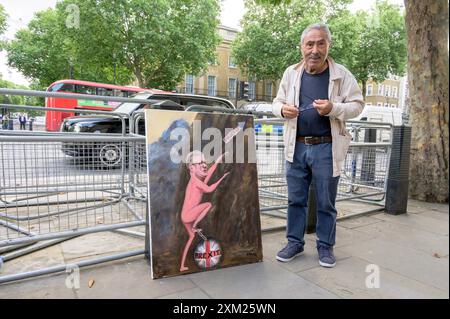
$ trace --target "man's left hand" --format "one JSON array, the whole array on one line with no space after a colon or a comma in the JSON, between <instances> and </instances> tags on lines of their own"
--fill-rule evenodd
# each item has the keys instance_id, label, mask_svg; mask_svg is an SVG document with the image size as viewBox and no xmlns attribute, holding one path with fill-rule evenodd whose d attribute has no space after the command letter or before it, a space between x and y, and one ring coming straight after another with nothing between
<instances>
[{"instance_id":1,"label":"man's left hand","mask_svg":"<svg viewBox=\"0 0 450 319\"><path fill-rule=\"evenodd\" d=\"M318 100L314 100L313 105L321 116L326 115L332 110L333 106L332 102L328 101L330 100L326 100L316 99Z\"/></svg>"}]
</instances>

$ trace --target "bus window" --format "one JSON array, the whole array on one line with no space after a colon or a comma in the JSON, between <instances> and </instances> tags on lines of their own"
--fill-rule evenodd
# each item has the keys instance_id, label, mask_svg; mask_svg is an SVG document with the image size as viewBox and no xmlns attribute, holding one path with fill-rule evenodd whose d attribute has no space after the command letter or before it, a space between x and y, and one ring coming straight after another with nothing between
<instances>
[{"instance_id":1,"label":"bus window","mask_svg":"<svg viewBox=\"0 0 450 319\"><path fill-rule=\"evenodd\" d=\"M97 88L97 95L106 96L114 96L114 93L112 89L101 88Z\"/></svg>"},{"instance_id":2,"label":"bus window","mask_svg":"<svg viewBox=\"0 0 450 319\"><path fill-rule=\"evenodd\" d=\"M72 84L63 83L59 83L55 85L48 89L49 92L74 92L74 85Z\"/></svg>"},{"instance_id":3,"label":"bus window","mask_svg":"<svg viewBox=\"0 0 450 319\"><path fill-rule=\"evenodd\" d=\"M87 94L92 95L96 95L96 88L91 86L81 85L76 85L76 93Z\"/></svg>"},{"instance_id":4,"label":"bus window","mask_svg":"<svg viewBox=\"0 0 450 319\"><path fill-rule=\"evenodd\" d=\"M128 97L128 93L127 91L119 90L115 89L114 92L114 96L121 97Z\"/></svg>"}]
</instances>

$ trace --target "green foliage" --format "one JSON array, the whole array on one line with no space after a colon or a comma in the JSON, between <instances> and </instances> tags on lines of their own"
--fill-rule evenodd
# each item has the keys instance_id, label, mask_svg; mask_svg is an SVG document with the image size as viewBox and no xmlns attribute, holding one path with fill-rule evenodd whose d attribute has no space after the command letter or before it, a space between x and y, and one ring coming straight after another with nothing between
<instances>
[{"instance_id":1,"label":"green foliage","mask_svg":"<svg viewBox=\"0 0 450 319\"><path fill-rule=\"evenodd\" d=\"M257 1L247 0L246 5L248 10L242 21L243 30L238 36L233 46L233 53L236 63L251 77L256 79L275 80L280 79L287 66L298 62L301 58L299 47L301 33L309 24L320 22L328 24L332 35L332 42L329 54L338 62L346 66L364 86L369 77L379 82L383 81L389 74L404 75L406 63L406 47L404 19L400 13L399 8L384 1L377 1L376 7L371 13L359 12L352 14L345 7L352 1L340 0L328 0ZM279 1L279 5L272 5Z\"/></svg>"},{"instance_id":2,"label":"green foliage","mask_svg":"<svg viewBox=\"0 0 450 319\"><path fill-rule=\"evenodd\" d=\"M398 7L387 3L387 1L377 1L375 8L369 14L364 12L358 12L356 16L360 26L357 39L355 43L357 48L353 61L349 66L352 71L358 80L362 82L365 90L365 83L370 78L377 82L381 82L385 80L389 74L398 75L404 75L407 61L405 21Z\"/></svg>"},{"instance_id":3,"label":"green foliage","mask_svg":"<svg viewBox=\"0 0 450 319\"><path fill-rule=\"evenodd\" d=\"M67 57L65 56L64 43L63 39L58 31L57 22L57 13L52 9L37 13L34 18L29 24L27 29L22 29L17 32L14 40L7 44L8 62L9 66L17 68L28 78L38 79L41 84L45 86L62 77L67 77Z\"/></svg>"},{"instance_id":4,"label":"green foliage","mask_svg":"<svg viewBox=\"0 0 450 319\"><path fill-rule=\"evenodd\" d=\"M4 33L6 30L7 24L7 20L8 16L4 9L4 8L0 3L0 35Z\"/></svg>"},{"instance_id":5,"label":"green foliage","mask_svg":"<svg viewBox=\"0 0 450 319\"><path fill-rule=\"evenodd\" d=\"M28 28L22 29L17 32L14 40L9 43L6 48L8 55L8 62L9 66L14 67L21 71L25 76L35 81L40 87L45 88L53 82L60 79L69 78L70 74L70 68L72 68L72 73L74 78L93 81L110 83L113 82L112 64L107 64L109 61L98 60L97 63L92 63L92 58L79 56L74 51L76 44L67 37L67 29L65 26L63 17L59 11L54 9L49 9L37 13L32 21L29 23ZM129 83L132 79L131 72L127 72L119 68L118 75L119 73L118 83Z\"/></svg>"},{"instance_id":6,"label":"green foliage","mask_svg":"<svg viewBox=\"0 0 450 319\"><path fill-rule=\"evenodd\" d=\"M43 100L35 97L31 97L14 95L8 95L2 94L4 95L0 95L0 103L3 104L28 105L29 106L43 106ZM7 22L8 16L3 7L0 3L0 36L6 31L7 26ZM23 85L19 85L9 81L3 79L0 73L0 88L21 89L27 89L29 88ZM30 115L34 116L40 112L36 111L30 113ZM2 49L4 44L0 39L0 49ZM13 112L14 110L9 111Z\"/></svg>"},{"instance_id":7,"label":"green foliage","mask_svg":"<svg viewBox=\"0 0 450 319\"><path fill-rule=\"evenodd\" d=\"M80 6L82 14L81 32L74 32L74 38L85 45L80 47L84 54L107 59L115 54L120 63L133 72L141 86L150 87L174 88L182 79L185 73L197 74L206 69L208 61L214 58L216 46L220 42L217 33L219 7L215 0L196 1L172 0L156 0L152 1L142 0L119 0L114 2L103 0L72 0Z\"/></svg>"},{"instance_id":8,"label":"green foliage","mask_svg":"<svg viewBox=\"0 0 450 319\"><path fill-rule=\"evenodd\" d=\"M282 3L290 4L291 0L256 0L254 1L258 4L265 4L274 5L278 5Z\"/></svg>"},{"instance_id":9,"label":"green foliage","mask_svg":"<svg viewBox=\"0 0 450 319\"><path fill-rule=\"evenodd\" d=\"M0 36L6 31L7 25L7 20L8 16L4 9L4 8L0 3ZM2 40L0 38L0 50L2 49L3 45L4 45Z\"/></svg>"},{"instance_id":10,"label":"green foliage","mask_svg":"<svg viewBox=\"0 0 450 319\"><path fill-rule=\"evenodd\" d=\"M345 6L350 0L294 0L288 3L284 1L277 6L269 5L261 5L249 0L245 2L248 10L242 21L243 30L233 44L233 54L237 63L249 77L260 80L275 80L280 79L286 67L299 61L301 57L299 47L301 32L310 24L318 22L336 21L340 15L348 15ZM339 37L339 33L335 36Z\"/></svg>"},{"instance_id":11,"label":"green foliage","mask_svg":"<svg viewBox=\"0 0 450 319\"><path fill-rule=\"evenodd\" d=\"M25 96L11 95L6 95L2 94L4 95L0 95L0 103L3 104L26 105L29 106L43 106L44 102L43 98ZM23 85L19 85L9 81L2 79L0 74L0 88L21 89L30 89L29 87ZM43 115L45 112L35 111L26 111L30 116ZM24 111L19 109L15 110L11 108L8 112ZM0 107L0 113L7 113L4 111L2 112ZM31 89L34 89L32 86Z\"/></svg>"},{"instance_id":12,"label":"green foliage","mask_svg":"<svg viewBox=\"0 0 450 319\"><path fill-rule=\"evenodd\" d=\"M135 78L141 87L158 87L168 89L174 88L182 79L185 73L198 74L207 68L207 62L213 59L219 39L217 32L219 7L216 0L197 1L193 0L118 0L114 1L100 0L64 0L57 3L56 9L39 13L29 25L28 29L20 30L16 35L16 39L8 45L8 59L10 65L17 68L28 77L37 80L41 84L47 85L56 80L69 77L69 64L73 65L74 78L110 83L114 81L114 64L116 67L117 83L122 84L130 83ZM79 20L74 15L73 7L78 8Z\"/></svg>"}]
</instances>

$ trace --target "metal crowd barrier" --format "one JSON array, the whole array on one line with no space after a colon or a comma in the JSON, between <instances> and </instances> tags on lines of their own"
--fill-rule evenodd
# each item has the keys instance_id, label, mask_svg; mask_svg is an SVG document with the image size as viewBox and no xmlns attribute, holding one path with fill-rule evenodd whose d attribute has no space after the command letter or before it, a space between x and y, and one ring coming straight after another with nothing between
<instances>
[{"instance_id":1,"label":"metal crowd barrier","mask_svg":"<svg viewBox=\"0 0 450 319\"><path fill-rule=\"evenodd\" d=\"M357 213L349 213L341 214L337 219L343 219L362 214L367 214L384 210L389 167L391 157L393 126L388 123L384 123L360 121L346 121L347 129L352 136L352 140L343 167L338 187L338 194L337 201L342 205L354 202L358 205L364 205L364 209L359 209ZM277 217L286 218L287 200L287 186L285 176L285 170L284 147L282 131L284 120L274 118L273 114L264 112L256 112L236 109L232 110L225 110L207 106L191 106L186 111L202 111L254 115L256 138L256 151L259 189L260 207L261 214ZM143 119L143 112L136 112L131 121L137 129L137 122ZM130 132L137 133L137 131L130 130ZM314 200L314 193L310 198Z\"/></svg>"},{"instance_id":2,"label":"metal crowd barrier","mask_svg":"<svg viewBox=\"0 0 450 319\"><path fill-rule=\"evenodd\" d=\"M107 231L119 232L132 236L144 237L147 209L147 189L133 183L136 174L135 170L142 171L145 167L145 138L141 136L130 136L126 131L127 114L77 109L77 113L98 115L118 118L122 125L122 134L80 133L0 130L0 272L11 260L79 236ZM0 283L3 283L66 270L71 264L0 276ZM88 259L74 264L79 267L145 254L144 248L100 258ZM12 94L48 97L85 98L84 95L29 91L21 90L0 89L0 94ZM20 105L0 104L0 108L27 111L35 110L46 111L74 112L74 109L35 107ZM93 100L100 100L126 102L148 102L134 99L92 96ZM140 231L126 230L131 227L138 227Z\"/></svg>"},{"instance_id":3,"label":"metal crowd barrier","mask_svg":"<svg viewBox=\"0 0 450 319\"><path fill-rule=\"evenodd\" d=\"M345 207L354 202L365 207L364 209L359 209L356 214L346 212L338 215L338 220L369 213L384 210L386 189L392 141L392 125L384 123L373 123L361 121L347 121L347 129L353 137L342 169L338 187L338 194L337 198L338 206ZM271 119L255 119L256 123L269 128L266 132L257 132L257 149L259 184L259 190L261 213L275 217L286 218L287 214L287 186L285 176L284 144L282 134L279 129L283 126L283 120L273 118ZM315 193L310 191L309 216L314 219ZM311 223L315 225L315 219Z\"/></svg>"},{"instance_id":4,"label":"metal crowd barrier","mask_svg":"<svg viewBox=\"0 0 450 319\"><path fill-rule=\"evenodd\" d=\"M147 210L147 177L145 136L139 135L138 123L143 120L143 111L138 111L130 115L77 109L77 113L96 114L119 117L122 123L122 135L80 133L8 131L0 131L0 264L29 253L77 236L106 231L118 231L131 236L145 237L144 229ZM338 201L355 201L376 206L360 213L366 213L383 209L392 143L392 126L388 124L348 121L347 126L353 137L344 165L339 185ZM286 219L287 191L282 130L283 121L268 113L200 106L192 106L186 111L203 111L253 115L255 119L258 177L261 213ZM18 274L0 276L0 284L12 281L66 270L67 264ZM90 259L77 263L78 267L144 254L145 248L95 259ZM0 89L0 94L12 94L74 98L86 97L83 95ZM73 109L48 109L15 105L0 104L0 108L49 111L73 111ZM136 99L92 96L95 100L146 103ZM124 228L140 226L140 231L125 230ZM130 124L129 133L124 130L126 121Z\"/></svg>"}]
</instances>

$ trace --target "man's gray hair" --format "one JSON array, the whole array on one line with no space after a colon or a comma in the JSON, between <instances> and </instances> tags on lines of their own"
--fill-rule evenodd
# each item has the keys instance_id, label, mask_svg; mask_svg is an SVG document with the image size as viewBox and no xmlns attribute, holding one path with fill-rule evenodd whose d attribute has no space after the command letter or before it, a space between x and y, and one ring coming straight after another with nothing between
<instances>
[{"instance_id":1,"label":"man's gray hair","mask_svg":"<svg viewBox=\"0 0 450 319\"><path fill-rule=\"evenodd\" d=\"M331 33L327 25L322 23L317 23L309 25L307 28L305 28L301 35L301 41L300 43L302 44L305 37L310 31L314 29L326 32L328 44L329 43L331 43Z\"/></svg>"}]
</instances>

